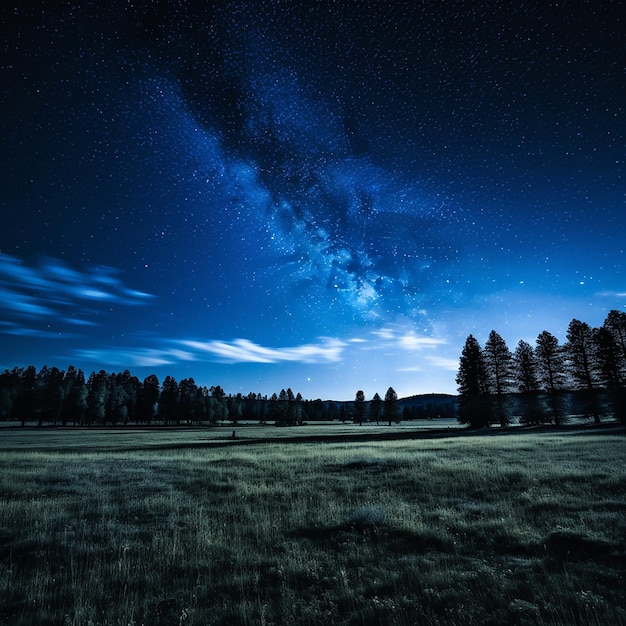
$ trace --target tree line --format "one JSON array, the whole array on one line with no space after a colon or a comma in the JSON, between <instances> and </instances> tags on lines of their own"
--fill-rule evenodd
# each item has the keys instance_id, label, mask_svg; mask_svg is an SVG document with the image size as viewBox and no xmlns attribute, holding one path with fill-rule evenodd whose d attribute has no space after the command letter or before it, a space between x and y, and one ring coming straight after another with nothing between
<instances>
[{"instance_id":1,"label":"tree line","mask_svg":"<svg viewBox=\"0 0 626 626\"><path fill-rule=\"evenodd\" d=\"M86 378L82 370L71 365L66 371L44 365L39 371L32 365L27 367L15 367L0 374L0 420L39 424L93 426L140 424L166 426L212 424L230 420L234 425L241 420L280 425L297 425L306 421L354 421L361 424L365 421L391 422L400 419L418 419L455 409L446 406L406 407L400 411L396 391L391 386L382 399L377 392L369 402L360 389L353 402L338 402L304 399L300 393L294 394L290 387L268 396L257 393L227 395L221 386L200 386L191 377L178 381L168 374L161 383L156 375L151 374L142 381L128 371L109 373L103 370L93 372Z\"/></svg>"},{"instance_id":2,"label":"tree line","mask_svg":"<svg viewBox=\"0 0 626 626\"><path fill-rule=\"evenodd\" d=\"M178 381L168 374L161 383L154 373L141 380L128 371L109 373L103 370L92 372L87 379L82 370L71 365L66 371L44 365L38 372L32 365L25 368L17 367L0 373L0 419L7 421L33 422L66 425L113 425L133 423L147 425L188 425L204 423L215 423L225 420L236 422L243 419L272 420L283 423L299 423L309 405L313 413L323 418L328 407L319 402L308 402L289 388L269 397L254 393L229 395L219 385L210 387L198 385L192 377Z\"/></svg>"},{"instance_id":3,"label":"tree line","mask_svg":"<svg viewBox=\"0 0 626 626\"><path fill-rule=\"evenodd\" d=\"M626 423L626 313L611 309L602 326L595 328L577 319L573 319L568 326L565 342L561 345L556 337L548 331L539 333L534 346L521 339L512 353L504 339L493 329L482 347L471 333L467 338L462 351L456 380L458 387L458 421L473 427L483 427L495 424L506 426L516 417L524 424L560 423L566 415L579 415L593 417L595 423L600 423L602 416L614 417Z\"/></svg>"}]
</instances>

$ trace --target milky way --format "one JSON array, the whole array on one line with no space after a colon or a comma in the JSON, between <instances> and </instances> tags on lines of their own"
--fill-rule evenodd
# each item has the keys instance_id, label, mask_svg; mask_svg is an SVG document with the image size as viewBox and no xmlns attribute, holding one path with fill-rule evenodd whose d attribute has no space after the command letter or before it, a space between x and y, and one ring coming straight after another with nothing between
<instances>
[{"instance_id":1,"label":"milky way","mask_svg":"<svg viewBox=\"0 0 626 626\"><path fill-rule=\"evenodd\" d=\"M272 392L288 386L308 397L352 398L359 387L370 397L392 385L402 394L455 390L454 373L464 338L470 332L485 338L494 327L513 345L521 338L531 342L544 328L560 336L573 316L598 325L609 310L626 306L623 276L625 217L623 187L623 58L617 1L571 6L498 3L334 2L187 3L168 6L145 2L110 7L89 4L39 11L19 7L3 9L5 49L1 103L3 230L0 234L0 332L4 333L0 366L43 364L112 370L128 368L138 375L192 376L201 384L220 384L229 392Z\"/></svg>"}]
</instances>

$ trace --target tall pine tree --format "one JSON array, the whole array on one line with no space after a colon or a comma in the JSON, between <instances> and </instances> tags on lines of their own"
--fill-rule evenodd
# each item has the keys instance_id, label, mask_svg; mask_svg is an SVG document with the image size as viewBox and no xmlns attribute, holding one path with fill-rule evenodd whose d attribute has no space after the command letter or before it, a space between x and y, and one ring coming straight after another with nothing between
<instances>
[{"instance_id":1,"label":"tall pine tree","mask_svg":"<svg viewBox=\"0 0 626 626\"><path fill-rule=\"evenodd\" d=\"M397 403L398 397L396 391L391 387L389 387L385 395L384 402L384 414L385 418L388 422L388 425L391 426L393 420L397 419L398 415L398 410Z\"/></svg>"},{"instance_id":2,"label":"tall pine tree","mask_svg":"<svg viewBox=\"0 0 626 626\"><path fill-rule=\"evenodd\" d=\"M537 370L541 387L548 393L550 409L554 423L558 425L562 418L564 412L562 391L565 385L564 351L560 345L558 339L548 331L542 331L536 339L535 356L537 363Z\"/></svg>"},{"instance_id":3,"label":"tall pine tree","mask_svg":"<svg viewBox=\"0 0 626 626\"><path fill-rule=\"evenodd\" d=\"M491 422L491 409L489 399L487 380L483 351L478 341L470 334L467 338L460 359L459 370L456 377L459 395L458 404L458 421L463 424L467 424L474 428L489 426Z\"/></svg>"},{"instance_id":4,"label":"tall pine tree","mask_svg":"<svg viewBox=\"0 0 626 626\"><path fill-rule=\"evenodd\" d=\"M622 381L626 381L626 312L615 310L611 310L607 316L603 326L610 332L613 337L618 349L618 359Z\"/></svg>"},{"instance_id":5,"label":"tall pine tree","mask_svg":"<svg viewBox=\"0 0 626 626\"><path fill-rule=\"evenodd\" d=\"M492 329L485 344L483 352L488 385L494 401L495 418L500 422L501 426L506 426L510 420L510 404L506 395L511 391L512 384L513 362L512 355L505 341L496 331Z\"/></svg>"},{"instance_id":6,"label":"tall pine tree","mask_svg":"<svg viewBox=\"0 0 626 626\"><path fill-rule=\"evenodd\" d=\"M621 348L615 340L615 335L605 326L593 330L594 353L596 372L601 385L604 389L604 395L610 412L621 421L626 421L626 392L623 369L621 365Z\"/></svg>"},{"instance_id":7,"label":"tall pine tree","mask_svg":"<svg viewBox=\"0 0 626 626\"><path fill-rule=\"evenodd\" d=\"M514 383L516 388L519 393L519 402L522 422L528 424L536 424L544 421L544 411L539 396L540 390L537 368L537 363L533 347L526 341L520 339L513 355L514 371Z\"/></svg>"},{"instance_id":8,"label":"tall pine tree","mask_svg":"<svg viewBox=\"0 0 626 626\"><path fill-rule=\"evenodd\" d=\"M584 409L593 415L595 423L600 423L599 410L596 391L598 384L594 354L593 332L591 327L586 323L573 318L568 327L566 350L568 369L575 387L582 392L583 403Z\"/></svg>"},{"instance_id":9,"label":"tall pine tree","mask_svg":"<svg viewBox=\"0 0 626 626\"><path fill-rule=\"evenodd\" d=\"M360 425L362 425L364 417L365 411L365 395L362 390L358 390L355 397L354 412L354 421Z\"/></svg>"}]
</instances>

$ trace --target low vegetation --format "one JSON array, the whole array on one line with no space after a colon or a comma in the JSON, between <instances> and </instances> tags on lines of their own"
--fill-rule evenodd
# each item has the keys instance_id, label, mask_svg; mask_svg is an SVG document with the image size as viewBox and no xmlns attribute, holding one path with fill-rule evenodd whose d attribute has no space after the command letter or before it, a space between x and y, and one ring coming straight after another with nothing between
<instances>
[{"instance_id":1,"label":"low vegetation","mask_svg":"<svg viewBox=\"0 0 626 626\"><path fill-rule=\"evenodd\" d=\"M68 625L340 624L511 625L554 624L626 624L624 565L626 557L626 450L623 429L541 433L510 433L372 442L295 442L252 445L236 440L231 445L132 450L83 439L78 451L70 441L82 431L33 429L17 448L0 453L0 623L15 625L57 624ZM149 435L143 435L141 445L149 445Z\"/></svg>"}]
</instances>

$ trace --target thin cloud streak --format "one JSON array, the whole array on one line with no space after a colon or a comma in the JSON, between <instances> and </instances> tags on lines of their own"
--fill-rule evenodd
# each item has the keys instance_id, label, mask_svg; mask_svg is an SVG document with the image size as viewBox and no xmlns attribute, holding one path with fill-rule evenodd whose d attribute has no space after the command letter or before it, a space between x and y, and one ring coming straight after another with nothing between
<instances>
[{"instance_id":1,"label":"thin cloud streak","mask_svg":"<svg viewBox=\"0 0 626 626\"><path fill-rule=\"evenodd\" d=\"M173 365L178 362L183 361L192 361L197 360L192 353L174 349L138 348L124 348L110 347L112 348L88 349L78 350L74 353L76 358L99 363L103 366L108 365L127 367L135 366L142 367Z\"/></svg>"},{"instance_id":2,"label":"thin cloud streak","mask_svg":"<svg viewBox=\"0 0 626 626\"><path fill-rule=\"evenodd\" d=\"M295 362L310 364L326 364L341 361L346 343L332 338L324 338L320 344L309 344L280 348L262 346L246 339L237 339L230 342L214 340L208 341L186 340L164 340L161 344L165 347L118 347L114 346L103 348L77 350L74 354L76 358L108 365L135 366L156 366L171 365L183 361L210 361L230 363L244 363L273 364ZM184 349L170 347L173 345L183 346Z\"/></svg>"},{"instance_id":3,"label":"thin cloud streak","mask_svg":"<svg viewBox=\"0 0 626 626\"><path fill-rule=\"evenodd\" d=\"M201 352L207 353L231 363L273 363L288 362L321 363L340 361L345 343L336 339L326 339L320 344L307 344L293 347L277 348L265 347L246 339L237 339L231 342L217 341L209 341L205 342L188 340L183 340L179 343L185 346Z\"/></svg>"},{"instance_id":4,"label":"thin cloud streak","mask_svg":"<svg viewBox=\"0 0 626 626\"><path fill-rule=\"evenodd\" d=\"M439 357L430 355L432 356L426 356L425 358L430 364L438 369L450 371L454 372L458 371L459 365L459 361L456 359Z\"/></svg>"},{"instance_id":5,"label":"thin cloud streak","mask_svg":"<svg viewBox=\"0 0 626 626\"><path fill-rule=\"evenodd\" d=\"M99 304L132 306L146 303L154 299L153 295L126 287L117 276L119 270L106 266L98 266L83 273L71 268L60 260L47 257L42 259L38 267L31 267L15 256L0 254L0 314L13 321L13 326L4 332L16 333L16 326L23 326L23 334L32 334L27 332L29 325L38 320L49 324L53 321L60 325L66 324L90 326L96 323L85 318L94 313L93 307ZM68 337L66 332L50 333L41 332L38 336L53 337ZM68 313L69 309L73 315L79 314L80 318L72 318Z\"/></svg>"},{"instance_id":6,"label":"thin cloud streak","mask_svg":"<svg viewBox=\"0 0 626 626\"><path fill-rule=\"evenodd\" d=\"M424 349L430 349L447 344L447 340L437 337L416 334L413 330L408 330L400 325L396 327L390 326L386 326L378 330L370 332L376 339L370 345L374 348L392 349L410 352L417 351Z\"/></svg>"}]
</instances>

